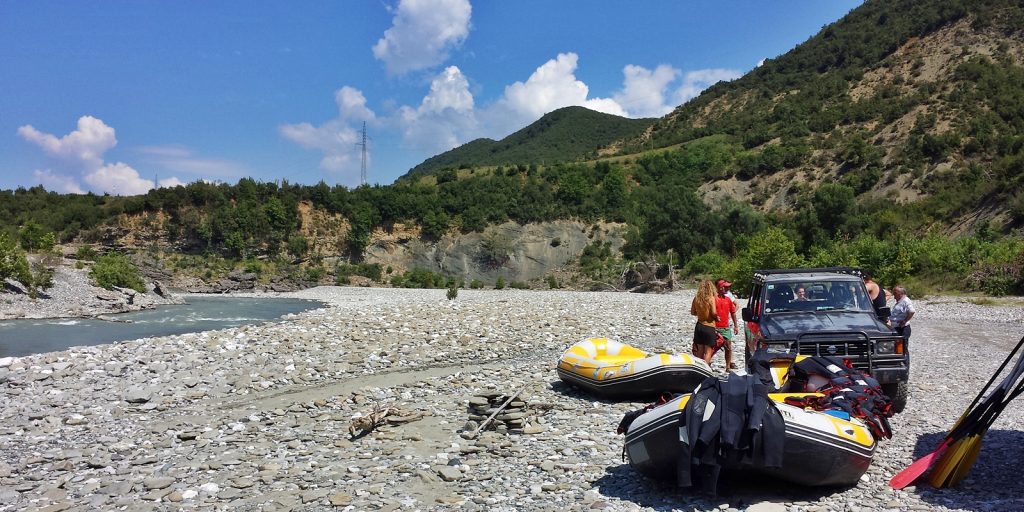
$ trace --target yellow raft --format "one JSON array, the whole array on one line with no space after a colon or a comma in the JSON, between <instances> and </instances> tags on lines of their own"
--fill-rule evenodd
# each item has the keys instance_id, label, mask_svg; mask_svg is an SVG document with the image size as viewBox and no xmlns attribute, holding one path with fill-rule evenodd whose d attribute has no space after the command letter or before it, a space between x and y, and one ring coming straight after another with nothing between
<instances>
[{"instance_id":1,"label":"yellow raft","mask_svg":"<svg viewBox=\"0 0 1024 512\"><path fill-rule=\"evenodd\" d=\"M559 360L557 370L559 377L565 382L582 388L596 395L611 398L644 397L656 396L664 392L691 392L706 378L712 376L712 370L704 361L687 354L657 354L646 352L626 344L606 338L588 338L575 344L565 351Z\"/></svg>"}]
</instances>

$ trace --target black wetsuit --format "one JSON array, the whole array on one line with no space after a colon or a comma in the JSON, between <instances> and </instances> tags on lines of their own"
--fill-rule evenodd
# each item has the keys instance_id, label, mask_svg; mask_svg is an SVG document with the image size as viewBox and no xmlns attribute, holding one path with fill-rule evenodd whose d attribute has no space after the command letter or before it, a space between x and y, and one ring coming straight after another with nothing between
<instances>
[{"instance_id":1,"label":"black wetsuit","mask_svg":"<svg viewBox=\"0 0 1024 512\"><path fill-rule=\"evenodd\" d=\"M688 442L682 446L677 467L677 483L684 487L691 487L696 476L705 491L715 494L720 470L724 462L731 466L748 465L757 467L778 468L782 466L785 438L785 422L767 395L767 388L757 377L729 374L725 380L713 376L705 380L687 404L681 420ZM708 406L713 408L709 414Z\"/></svg>"}]
</instances>

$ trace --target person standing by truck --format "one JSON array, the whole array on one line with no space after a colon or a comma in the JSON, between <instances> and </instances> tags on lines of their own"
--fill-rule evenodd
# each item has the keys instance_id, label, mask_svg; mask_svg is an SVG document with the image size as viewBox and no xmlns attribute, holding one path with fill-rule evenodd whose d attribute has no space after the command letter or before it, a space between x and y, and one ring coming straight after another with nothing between
<instances>
[{"instance_id":1,"label":"person standing by truck","mask_svg":"<svg viewBox=\"0 0 1024 512\"><path fill-rule=\"evenodd\" d=\"M696 295L691 304L691 314L697 318L694 333L692 351L695 357L702 359L710 366L717 341L718 334L714 327L718 319L716 309L716 296L715 287L710 280L703 280L700 284Z\"/></svg>"},{"instance_id":2,"label":"person standing by truck","mask_svg":"<svg viewBox=\"0 0 1024 512\"><path fill-rule=\"evenodd\" d=\"M892 308L889 320L889 324L898 334L904 338L904 343L908 345L911 332L911 327L909 323L916 311L912 302L907 295L905 288L902 286L895 286L892 291L896 302Z\"/></svg>"},{"instance_id":3,"label":"person standing by truck","mask_svg":"<svg viewBox=\"0 0 1024 512\"><path fill-rule=\"evenodd\" d=\"M886 308L886 302L887 298L885 290L878 284L874 282L872 276L869 272L865 271L863 274L863 280L873 307L880 320L884 322L888 322L887 318L882 316L882 308Z\"/></svg>"},{"instance_id":4,"label":"person standing by truck","mask_svg":"<svg viewBox=\"0 0 1024 512\"><path fill-rule=\"evenodd\" d=\"M716 305L717 319L715 326L717 333L723 337L725 341L725 352L726 366L728 370L734 370L739 368L734 362L732 342L734 334L739 335L739 326L736 315L737 307L735 301L730 296L731 283L724 279L719 279L716 284L717 288ZM730 329L730 319L732 324Z\"/></svg>"}]
</instances>

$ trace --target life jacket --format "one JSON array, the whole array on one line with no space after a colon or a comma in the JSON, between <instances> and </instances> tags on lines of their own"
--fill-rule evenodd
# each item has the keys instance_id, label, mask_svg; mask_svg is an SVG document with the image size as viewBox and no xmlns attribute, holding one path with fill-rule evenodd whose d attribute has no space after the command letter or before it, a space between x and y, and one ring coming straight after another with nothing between
<instances>
[{"instance_id":1,"label":"life jacket","mask_svg":"<svg viewBox=\"0 0 1024 512\"><path fill-rule=\"evenodd\" d=\"M849 362L836 357L824 356L813 356L794 363L790 368L784 392L816 392L824 396L788 397L785 400L788 404L826 412L839 410L860 419L867 425L876 438L891 438L891 427L888 420L894 413L891 399L882 392L880 384L867 373L852 367Z\"/></svg>"}]
</instances>

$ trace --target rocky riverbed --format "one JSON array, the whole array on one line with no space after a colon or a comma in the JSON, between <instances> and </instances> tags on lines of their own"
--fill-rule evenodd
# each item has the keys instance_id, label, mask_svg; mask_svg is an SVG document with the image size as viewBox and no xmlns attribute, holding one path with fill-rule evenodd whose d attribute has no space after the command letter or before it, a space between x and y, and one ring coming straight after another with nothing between
<instances>
[{"instance_id":1,"label":"rocky riverbed","mask_svg":"<svg viewBox=\"0 0 1024 512\"><path fill-rule=\"evenodd\" d=\"M623 413L644 404L598 400L561 384L553 368L562 350L586 335L608 335L647 349L687 350L692 330L689 308L692 292L652 295L605 293L462 290L454 301L445 300L445 291L323 287L286 295L325 301L331 306L263 325L82 348L0 361L0 510L455 510L758 510L762 511L1023 510L1024 490L1015 465L1024 455L1024 402L1012 404L989 431L975 468L959 488L936 490L925 485L892 491L886 481L918 456L930 452L1024 332L1024 311L1017 306L979 305L948 298L918 301L913 340L912 396L906 411L892 420L894 438L880 442L872 467L854 488L806 489L751 478L724 480L718 497L702 496L642 478L621 459L622 439L614 430ZM523 433L486 432L470 440L470 400L521 390ZM352 438L353 419L385 411L398 420Z\"/></svg>"},{"instance_id":2,"label":"rocky riverbed","mask_svg":"<svg viewBox=\"0 0 1024 512\"><path fill-rule=\"evenodd\" d=\"M20 284L11 280L0 280L0 320L23 318L69 318L94 317L151 308L159 305L183 303L182 299L164 290L158 281L148 283L146 293L140 293L128 288L103 289L92 284L87 270L74 268L70 260L65 260L63 264L56 267L53 277L53 286L40 292L39 298L32 298Z\"/></svg>"}]
</instances>

